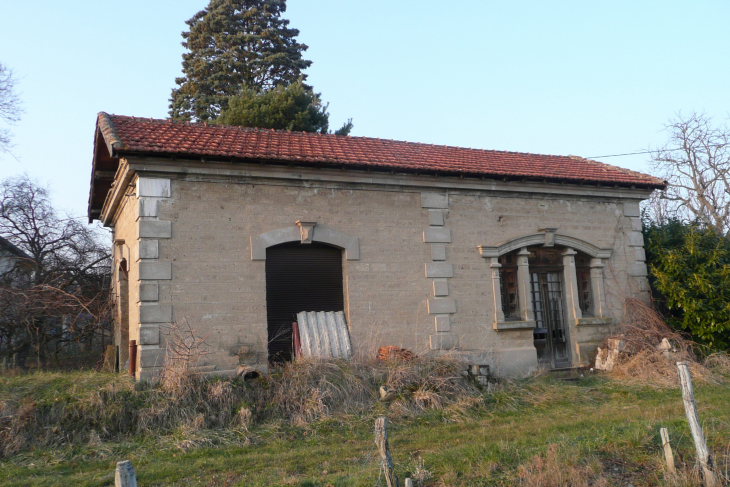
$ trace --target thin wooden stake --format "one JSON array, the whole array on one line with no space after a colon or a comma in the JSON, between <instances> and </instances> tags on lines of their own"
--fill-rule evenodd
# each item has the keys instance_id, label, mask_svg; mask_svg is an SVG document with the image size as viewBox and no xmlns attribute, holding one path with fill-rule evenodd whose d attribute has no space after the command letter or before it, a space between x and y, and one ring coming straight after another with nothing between
<instances>
[{"instance_id":1,"label":"thin wooden stake","mask_svg":"<svg viewBox=\"0 0 730 487\"><path fill-rule=\"evenodd\" d=\"M413 487L413 483L411 479L410 478L406 478L405 481L405 487Z\"/></svg>"},{"instance_id":2,"label":"thin wooden stake","mask_svg":"<svg viewBox=\"0 0 730 487\"><path fill-rule=\"evenodd\" d=\"M678 371L682 393L683 401L686 414L695 446L699 462L702 469L706 487L718 487L718 483L712 469L713 465L713 461L706 443L698 418L689 368L687 362L677 362Z\"/></svg>"},{"instance_id":3,"label":"thin wooden stake","mask_svg":"<svg viewBox=\"0 0 730 487\"><path fill-rule=\"evenodd\" d=\"M668 432L667 428L660 428L660 434L664 451L667 467L668 472L673 475L676 475L676 471L674 463L672 450L670 444Z\"/></svg>"},{"instance_id":4,"label":"thin wooden stake","mask_svg":"<svg viewBox=\"0 0 730 487\"><path fill-rule=\"evenodd\" d=\"M133 466L129 460L125 460L117 463L117 467L115 473L115 487L137 487L136 475Z\"/></svg>"},{"instance_id":5,"label":"thin wooden stake","mask_svg":"<svg viewBox=\"0 0 730 487\"><path fill-rule=\"evenodd\" d=\"M387 433L387 418L383 417L378 417L375 422L375 443L377 446L381 456L381 463L388 487L399 487L399 482L395 472L389 448Z\"/></svg>"}]
</instances>

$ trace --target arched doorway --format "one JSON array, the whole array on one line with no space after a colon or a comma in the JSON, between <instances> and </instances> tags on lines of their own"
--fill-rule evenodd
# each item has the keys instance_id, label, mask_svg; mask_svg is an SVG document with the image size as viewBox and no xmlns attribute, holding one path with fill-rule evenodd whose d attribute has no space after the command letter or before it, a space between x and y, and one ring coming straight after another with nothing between
<instances>
[{"instance_id":1,"label":"arched doorway","mask_svg":"<svg viewBox=\"0 0 730 487\"><path fill-rule=\"evenodd\" d=\"M576 299L583 317L592 317L594 312L594 300L592 294L590 267L591 256L560 246L554 247L530 246L504 254L499 257L500 290L501 306L505 322L520 322L533 325L533 341L537 354L538 364L548 368L566 368L572 365L568 312L570 306L569 293L577 292ZM566 278L565 252L574 257L575 275L569 270ZM571 289L568 283L575 280L576 290Z\"/></svg>"},{"instance_id":2,"label":"arched doorway","mask_svg":"<svg viewBox=\"0 0 730 487\"><path fill-rule=\"evenodd\" d=\"M344 311L344 302L342 261L342 249L315 242L307 244L298 242L290 242L266 248L266 288L268 343L268 355L270 361L278 362L292 360L292 322L296 321L296 314L303 311Z\"/></svg>"},{"instance_id":3,"label":"arched doorway","mask_svg":"<svg viewBox=\"0 0 730 487\"><path fill-rule=\"evenodd\" d=\"M531 247L529 251L528 261L530 274L530 294L536 327L533 334L539 364L550 367L557 368L569 367L571 363L568 343L564 296L563 266L561 253L562 249L553 248Z\"/></svg>"}]
</instances>

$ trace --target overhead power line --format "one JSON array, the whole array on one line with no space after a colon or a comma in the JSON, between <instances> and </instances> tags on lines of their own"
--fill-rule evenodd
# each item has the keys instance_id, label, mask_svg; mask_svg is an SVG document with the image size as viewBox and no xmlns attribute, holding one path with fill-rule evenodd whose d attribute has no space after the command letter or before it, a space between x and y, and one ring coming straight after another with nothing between
<instances>
[{"instance_id":1,"label":"overhead power line","mask_svg":"<svg viewBox=\"0 0 730 487\"><path fill-rule=\"evenodd\" d=\"M646 154L650 154L658 151L642 151L640 152L627 153L599 156L592 156L587 158L590 159L594 159L612 157L616 157L633 155ZM681 151L684 149L661 149L661 151Z\"/></svg>"},{"instance_id":2,"label":"overhead power line","mask_svg":"<svg viewBox=\"0 0 730 487\"><path fill-rule=\"evenodd\" d=\"M589 159L594 159L612 157L616 157L632 155L645 154L649 154L652 152L650 151L641 151L643 152L626 153L622 154L618 154L599 156L593 156L587 158Z\"/></svg>"}]
</instances>

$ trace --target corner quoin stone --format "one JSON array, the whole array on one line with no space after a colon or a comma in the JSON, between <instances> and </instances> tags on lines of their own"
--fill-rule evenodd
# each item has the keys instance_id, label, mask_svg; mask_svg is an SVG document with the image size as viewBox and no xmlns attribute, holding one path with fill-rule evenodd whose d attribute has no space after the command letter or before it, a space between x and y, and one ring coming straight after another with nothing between
<instances>
[{"instance_id":1,"label":"corner quoin stone","mask_svg":"<svg viewBox=\"0 0 730 487\"><path fill-rule=\"evenodd\" d=\"M423 237L425 243L451 243L451 230L441 227L430 227L425 229L424 228Z\"/></svg>"},{"instance_id":2,"label":"corner quoin stone","mask_svg":"<svg viewBox=\"0 0 730 487\"><path fill-rule=\"evenodd\" d=\"M137 197L160 197L167 198L171 196L170 184L170 179L152 178L140 177L137 183Z\"/></svg>"},{"instance_id":3,"label":"corner quoin stone","mask_svg":"<svg viewBox=\"0 0 730 487\"><path fill-rule=\"evenodd\" d=\"M139 217L158 217L158 200L154 198L140 198L138 201L138 213Z\"/></svg>"},{"instance_id":4,"label":"corner quoin stone","mask_svg":"<svg viewBox=\"0 0 730 487\"><path fill-rule=\"evenodd\" d=\"M139 241L139 259L157 259L159 256L158 244L158 240L154 239L143 239Z\"/></svg>"},{"instance_id":5,"label":"corner quoin stone","mask_svg":"<svg viewBox=\"0 0 730 487\"><path fill-rule=\"evenodd\" d=\"M456 303L454 299L450 298L444 298L440 299L428 299L428 310L429 314L447 314L456 313Z\"/></svg>"},{"instance_id":6,"label":"corner quoin stone","mask_svg":"<svg viewBox=\"0 0 730 487\"><path fill-rule=\"evenodd\" d=\"M444 226L444 214L443 210L439 209L429 209L429 224L432 226Z\"/></svg>"},{"instance_id":7,"label":"corner quoin stone","mask_svg":"<svg viewBox=\"0 0 730 487\"><path fill-rule=\"evenodd\" d=\"M433 350L452 350L457 348L458 343L458 339L450 333L438 333L434 335L430 335L430 348Z\"/></svg>"},{"instance_id":8,"label":"corner quoin stone","mask_svg":"<svg viewBox=\"0 0 730 487\"><path fill-rule=\"evenodd\" d=\"M171 230L172 222L168 221L143 220L139 222L139 238L171 238L172 236Z\"/></svg>"},{"instance_id":9,"label":"corner quoin stone","mask_svg":"<svg viewBox=\"0 0 730 487\"><path fill-rule=\"evenodd\" d=\"M154 282L144 282L140 284L139 293L140 301L158 301L159 297L159 288L158 283Z\"/></svg>"},{"instance_id":10,"label":"corner quoin stone","mask_svg":"<svg viewBox=\"0 0 730 487\"><path fill-rule=\"evenodd\" d=\"M447 313L446 315L437 315L435 318L435 327L437 333L450 332L450 317Z\"/></svg>"},{"instance_id":11,"label":"corner quoin stone","mask_svg":"<svg viewBox=\"0 0 730 487\"><path fill-rule=\"evenodd\" d=\"M171 262L143 262L145 261L139 263L139 280L168 280L172 279L172 274L171 270L172 264Z\"/></svg>"},{"instance_id":12,"label":"corner quoin stone","mask_svg":"<svg viewBox=\"0 0 730 487\"><path fill-rule=\"evenodd\" d=\"M425 266L426 278L450 278L454 276L453 265L448 263L440 262L435 262L431 263L426 263Z\"/></svg>"},{"instance_id":13,"label":"corner quoin stone","mask_svg":"<svg viewBox=\"0 0 730 487\"><path fill-rule=\"evenodd\" d=\"M442 297L450 295L449 294L448 281L445 279L435 279L433 282L434 291L434 295L438 297Z\"/></svg>"},{"instance_id":14,"label":"corner quoin stone","mask_svg":"<svg viewBox=\"0 0 730 487\"><path fill-rule=\"evenodd\" d=\"M446 248L444 244L436 243L431 245L431 257L432 261L446 261Z\"/></svg>"},{"instance_id":15,"label":"corner quoin stone","mask_svg":"<svg viewBox=\"0 0 730 487\"><path fill-rule=\"evenodd\" d=\"M155 367L161 367L164 363L164 357L163 352L159 347L159 345L142 345L139 347L140 361L140 365L142 368Z\"/></svg>"},{"instance_id":16,"label":"corner quoin stone","mask_svg":"<svg viewBox=\"0 0 730 487\"><path fill-rule=\"evenodd\" d=\"M434 193L427 193L421 193L422 208L427 208L448 209L448 195L444 194Z\"/></svg>"},{"instance_id":17,"label":"corner quoin stone","mask_svg":"<svg viewBox=\"0 0 730 487\"><path fill-rule=\"evenodd\" d=\"M640 206L639 202L624 202L623 205L624 212L624 216L629 217L640 217Z\"/></svg>"},{"instance_id":18,"label":"corner quoin stone","mask_svg":"<svg viewBox=\"0 0 730 487\"><path fill-rule=\"evenodd\" d=\"M139 331L139 335L140 345L159 345L160 341L160 329L158 325L141 325Z\"/></svg>"},{"instance_id":19,"label":"corner quoin stone","mask_svg":"<svg viewBox=\"0 0 730 487\"><path fill-rule=\"evenodd\" d=\"M172 306L168 304L161 304L157 305L140 305L140 323L170 323L172 320Z\"/></svg>"}]
</instances>

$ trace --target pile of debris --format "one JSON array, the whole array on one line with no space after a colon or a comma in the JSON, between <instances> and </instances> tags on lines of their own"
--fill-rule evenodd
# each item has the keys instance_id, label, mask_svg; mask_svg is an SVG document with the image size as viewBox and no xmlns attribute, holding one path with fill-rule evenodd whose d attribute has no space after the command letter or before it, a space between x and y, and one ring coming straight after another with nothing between
<instances>
[{"instance_id":1,"label":"pile of debris","mask_svg":"<svg viewBox=\"0 0 730 487\"><path fill-rule=\"evenodd\" d=\"M609 338L604 341L605 343L604 347L598 347L598 352L595 361L595 369L608 372L612 372L619 359L620 355L626 349L626 340L622 338ZM672 345L667 338L662 338L661 342L655 347L656 351L673 363L678 361L678 349Z\"/></svg>"},{"instance_id":2,"label":"pile of debris","mask_svg":"<svg viewBox=\"0 0 730 487\"><path fill-rule=\"evenodd\" d=\"M693 349L694 344L685 336L670 328L653 308L636 299L626 299L624 307L624 317L613 335L605 339L599 348L595 361L595 369L610 372L615 376L632 380L674 387L678 385L675 362L680 361L689 362L694 377L700 378L709 374L706 368L699 364Z\"/></svg>"}]
</instances>

